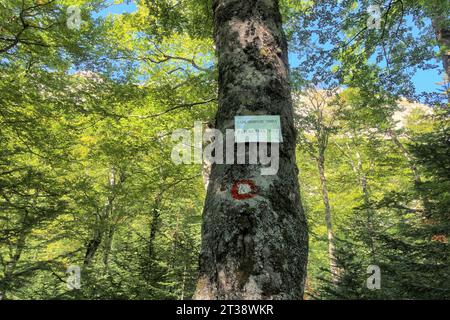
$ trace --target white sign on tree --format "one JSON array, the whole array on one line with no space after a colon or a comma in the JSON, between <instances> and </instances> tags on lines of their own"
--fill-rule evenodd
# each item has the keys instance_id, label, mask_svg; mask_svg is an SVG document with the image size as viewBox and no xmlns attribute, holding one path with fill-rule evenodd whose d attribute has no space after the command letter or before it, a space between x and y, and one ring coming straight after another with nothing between
<instances>
[{"instance_id":1,"label":"white sign on tree","mask_svg":"<svg viewBox=\"0 0 450 320\"><path fill-rule=\"evenodd\" d=\"M280 115L250 115L246 116L235 116L235 143L255 142L278 143L282 142L281 126Z\"/></svg>"}]
</instances>

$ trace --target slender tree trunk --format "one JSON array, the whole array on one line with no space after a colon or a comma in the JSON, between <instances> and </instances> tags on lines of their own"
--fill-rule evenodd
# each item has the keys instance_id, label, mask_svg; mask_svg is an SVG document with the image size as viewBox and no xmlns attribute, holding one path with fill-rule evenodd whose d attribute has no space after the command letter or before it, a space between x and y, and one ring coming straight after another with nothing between
<instances>
[{"instance_id":1,"label":"slender tree trunk","mask_svg":"<svg viewBox=\"0 0 450 320\"><path fill-rule=\"evenodd\" d=\"M12 249L13 253L11 254L10 259L5 265L5 269L4 276L0 281L0 300L6 300L7 298L6 296L9 289L14 276L14 272L19 261L22 255L23 250L25 246L26 238L26 232L22 231L19 236L18 240L15 244L14 248ZM27 215L26 215L22 222L23 224L26 220Z\"/></svg>"},{"instance_id":2,"label":"slender tree trunk","mask_svg":"<svg viewBox=\"0 0 450 320\"><path fill-rule=\"evenodd\" d=\"M418 170L414 160L411 156L408 151L403 144L399 140L397 135L393 130L389 129L388 133L394 143L399 149L407 161L414 176L414 181L417 185L421 183L421 178Z\"/></svg>"},{"instance_id":3,"label":"slender tree trunk","mask_svg":"<svg viewBox=\"0 0 450 320\"><path fill-rule=\"evenodd\" d=\"M110 225L107 229L105 236L104 246L103 261L105 267L105 271L108 272L109 268L109 259L112 247L112 244L115 231L116 227L115 225Z\"/></svg>"},{"instance_id":4,"label":"slender tree trunk","mask_svg":"<svg viewBox=\"0 0 450 320\"><path fill-rule=\"evenodd\" d=\"M416 187L420 187L422 181L421 178L419 171L417 168L415 161L403 144L402 144L397 135L393 130L389 129L388 133L394 143L400 150L403 155L408 162L411 169L414 175L414 182L416 186ZM422 202L423 206L424 214L423 213L424 218L429 218L430 204L428 199L426 196L422 196Z\"/></svg>"},{"instance_id":5,"label":"slender tree trunk","mask_svg":"<svg viewBox=\"0 0 450 320\"><path fill-rule=\"evenodd\" d=\"M160 207L162 198L162 194L160 193L155 199L154 205L151 214L151 220L149 232L148 249L148 260L150 265L153 260L154 252L154 240L155 242L157 232L159 228L160 222Z\"/></svg>"},{"instance_id":6,"label":"slender tree trunk","mask_svg":"<svg viewBox=\"0 0 450 320\"><path fill-rule=\"evenodd\" d=\"M367 227L369 238L370 245L371 255L375 255L375 236L374 225L373 221L374 211L370 207L370 195L367 181L367 177L363 167L362 159L359 151L356 151L357 163L357 169L359 180L363 194L363 198L364 204L366 208L367 220Z\"/></svg>"},{"instance_id":7,"label":"slender tree trunk","mask_svg":"<svg viewBox=\"0 0 450 320\"><path fill-rule=\"evenodd\" d=\"M187 268L185 264L184 267L182 277L181 291L180 300L184 300L184 296L186 284L186 276L187 278L186 272Z\"/></svg>"},{"instance_id":8,"label":"slender tree trunk","mask_svg":"<svg viewBox=\"0 0 450 320\"><path fill-rule=\"evenodd\" d=\"M103 261L107 271L107 267L109 259L109 255L113 239L115 228L115 226L111 224L111 218L114 213L115 188L117 184L123 182L124 177L123 175L118 179L115 169L112 167L109 177L109 184L110 192L102 212L96 214L96 222L94 226L92 239L88 242L84 262L84 267L90 266L98 250L103 243L104 252L103 253Z\"/></svg>"},{"instance_id":9,"label":"slender tree trunk","mask_svg":"<svg viewBox=\"0 0 450 320\"><path fill-rule=\"evenodd\" d=\"M97 251L101 244L103 236L102 223L102 216L101 218L102 213L97 213L96 218L96 223L94 227L93 234L93 236L87 245L84 261L84 266L86 267L90 266L94 258Z\"/></svg>"},{"instance_id":10,"label":"slender tree trunk","mask_svg":"<svg viewBox=\"0 0 450 320\"><path fill-rule=\"evenodd\" d=\"M114 195L111 195L108 199L108 204L105 210L106 212L103 223L104 242L103 245L103 261L106 273L109 268L109 258L112 246L113 239L115 231L115 224L111 223L111 219L113 215L115 210L114 203ZM112 187L114 186L114 182L109 185Z\"/></svg>"},{"instance_id":11,"label":"slender tree trunk","mask_svg":"<svg viewBox=\"0 0 450 320\"><path fill-rule=\"evenodd\" d=\"M226 129L233 129L235 116L257 114L280 115L282 127L283 141L280 145L279 171L274 175L261 175L261 165L213 164L203 215L202 244L199 265L199 277L194 298L199 299L302 299L306 273L308 243L306 221L299 196L298 173L295 156L296 134L294 128L290 85L288 81L288 53L277 0L249 0L243 1L213 0L215 31L215 42L218 59L219 75L219 108L216 118L216 127L224 134ZM237 199L231 195L232 186L242 180L253 181L257 195L247 199Z\"/></svg>"},{"instance_id":12,"label":"slender tree trunk","mask_svg":"<svg viewBox=\"0 0 450 320\"><path fill-rule=\"evenodd\" d=\"M205 189L206 191L208 188L209 182L211 169L211 165L210 165L205 162L205 163L202 164L202 176Z\"/></svg>"},{"instance_id":13,"label":"slender tree trunk","mask_svg":"<svg viewBox=\"0 0 450 320\"><path fill-rule=\"evenodd\" d=\"M325 210L325 220L327 229L328 247L328 254L330 266L330 270L332 277L333 283L337 283L339 274L336 262L334 242L333 226L332 222L331 209L330 205L326 178L325 174L324 161L323 156L320 156L317 160L317 165L321 184L322 194L322 199L324 204Z\"/></svg>"},{"instance_id":14,"label":"slender tree trunk","mask_svg":"<svg viewBox=\"0 0 450 320\"><path fill-rule=\"evenodd\" d=\"M370 193L368 185L367 176L363 166L362 158L360 153L357 149L355 153L357 161L356 164L353 159L352 154L352 149L347 141L346 146L348 152L347 154L340 145L336 143L335 145L339 148L342 153L349 161L349 163L355 175L356 183L361 186L361 190L363 195L363 201L366 208L367 222L367 229L369 237L369 243L372 255L375 254L375 233L373 220L374 212L370 207Z\"/></svg>"},{"instance_id":15,"label":"slender tree trunk","mask_svg":"<svg viewBox=\"0 0 450 320\"><path fill-rule=\"evenodd\" d=\"M211 164L207 162L204 161L202 164L202 174L203 182L206 192L208 189L208 187L210 179L211 171ZM212 143L212 139L209 139L209 141L203 141L203 148L205 148L207 142L208 144ZM206 129L212 129L212 127L210 123L209 122L206 126Z\"/></svg>"}]
</instances>

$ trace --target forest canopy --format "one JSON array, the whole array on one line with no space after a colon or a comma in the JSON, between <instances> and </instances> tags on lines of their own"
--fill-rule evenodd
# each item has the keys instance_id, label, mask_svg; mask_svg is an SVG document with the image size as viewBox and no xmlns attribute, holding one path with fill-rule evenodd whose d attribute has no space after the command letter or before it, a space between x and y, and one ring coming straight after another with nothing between
<instances>
[{"instance_id":1,"label":"forest canopy","mask_svg":"<svg viewBox=\"0 0 450 320\"><path fill-rule=\"evenodd\" d=\"M125 0L0 0L0 300L56 299L450 299L450 110L450 2L439 0ZM234 129L238 116L274 121L270 130L279 125L279 140L273 135L263 141L260 135L251 136L243 155L252 158L252 142L270 143L265 163L240 163L233 152L230 164L226 129ZM264 175L265 164L280 160L275 175ZM231 149L240 153L232 132ZM218 140L224 141L219 153Z\"/></svg>"}]
</instances>

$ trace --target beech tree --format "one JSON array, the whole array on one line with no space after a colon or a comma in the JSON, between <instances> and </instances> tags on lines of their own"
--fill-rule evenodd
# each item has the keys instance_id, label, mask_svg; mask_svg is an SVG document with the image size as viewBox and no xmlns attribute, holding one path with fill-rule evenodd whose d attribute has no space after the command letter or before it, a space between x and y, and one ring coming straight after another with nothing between
<instances>
[{"instance_id":1,"label":"beech tree","mask_svg":"<svg viewBox=\"0 0 450 320\"><path fill-rule=\"evenodd\" d=\"M449 298L449 162L449 112L441 78L448 55L448 3L441 0L133 0L0 0L0 300L35 299L228 299L394 299ZM226 134L242 116L279 117L283 140L274 140L263 151L255 142L234 144L234 134ZM221 154L215 145L219 130L231 140L222 156L232 151L234 164L202 164L196 152L200 143L217 161ZM172 157L174 149L173 134L194 129L194 139L183 139L183 156L194 150L194 163L177 164ZM308 95L308 87L339 94L297 105L297 97ZM382 286L367 287L368 266L379 266ZM195 135L197 128L218 130L201 141ZM372 6L379 6L381 17L371 28L367 24L374 19ZM240 152L245 148L248 164L242 164ZM301 117L294 125L292 105ZM261 164L254 164L256 146Z\"/></svg>"},{"instance_id":2,"label":"beech tree","mask_svg":"<svg viewBox=\"0 0 450 320\"><path fill-rule=\"evenodd\" d=\"M331 90L327 91L319 90L315 88L310 88L301 96L295 97L296 117L296 123L301 132L298 139L300 148L304 148L316 164L321 186L321 191L324 208L324 213L327 231L328 247L328 257L330 265L330 270L334 282L337 282L339 271L336 265L335 257L333 224L332 213L327 182L326 171L326 155L330 137L337 132L339 124L339 117L342 113L343 105L339 100L337 93Z\"/></svg>"},{"instance_id":3,"label":"beech tree","mask_svg":"<svg viewBox=\"0 0 450 320\"><path fill-rule=\"evenodd\" d=\"M298 172L295 155L296 135L293 120L293 110L289 80L287 43L283 32L278 0L225 1L217 0L213 3L214 17L214 36L219 73L219 107L216 117L215 127L224 133L226 129L233 129L234 117L240 115L280 115L283 141L279 146L279 171L274 175L261 175L260 165L213 164L203 214L202 244L199 266L199 277L195 299L302 299L307 260L308 242L306 222L299 195ZM241 181L252 181L256 190L252 198L245 199L234 199L231 190L233 185Z\"/></svg>"}]
</instances>

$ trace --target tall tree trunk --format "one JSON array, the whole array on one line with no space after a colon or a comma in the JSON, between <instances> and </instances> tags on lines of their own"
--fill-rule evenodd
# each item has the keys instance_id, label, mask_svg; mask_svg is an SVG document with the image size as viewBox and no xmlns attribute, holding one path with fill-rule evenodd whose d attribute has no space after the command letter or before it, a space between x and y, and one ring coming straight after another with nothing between
<instances>
[{"instance_id":1,"label":"tall tree trunk","mask_svg":"<svg viewBox=\"0 0 450 320\"><path fill-rule=\"evenodd\" d=\"M105 271L108 272L109 268L109 260L112 247L113 240L116 228L116 226L114 225L110 225L107 229L105 233L104 249L103 256L103 260Z\"/></svg>"},{"instance_id":2,"label":"tall tree trunk","mask_svg":"<svg viewBox=\"0 0 450 320\"><path fill-rule=\"evenodd\" d=\"M329 199L327 184L326 175L325 177L324 159L321 155L317 160L317 165L319 173L321 185L322 193L322 199L324 204L325 210L325 220L327 229L328 247L328 254L330 266L330 271L332 275L332 280L335 285L338 281L339 272L336 263L334 241L333 226L332 222L331 209Z\"/></svg>"},{"instance_id":3,"label":"tall tree trunk","mask_svg":"<svg viewBox=\"0 0 450 320\"><path fill-rule=\"evenodd\" d=\"M400 150L403 155L408 162L411 169L414 175L414 182L416 186L420 188L421 182L422 182L420 174L415 161L403 144L402 144L397 135L392 129L388 129L388 133L394 143ZM422 202L423 206L424 214L423 213L424 218L429 218L430 204L429 200L426 196L422 196Z\"/></svg>"},{"instance_id":4,"label":"tall tree trunk","mask_svg":"<svg viewBox=\"0 0 450 320\"><path fill-rule=\"evenodd\" d=\"M184 267L182 277L181 289L180 300L184 300L185 289L186 285L186 279L187 275L186 272L187 268L185 264Z\"/></svg>"},{"instance_id":5,"label":"tall tree trunk","mask_svg":"<svg viewBox=\"0 0 450 320\"><path fill-rule=\"evenodd\" d=\"M352 148L347 141L346 146L348 153L337 143L335 144L346 158L349 160L349 163L355 175L356 183L361 186L363 197L363 202L366 208L367 222L367 230L369 237L369 243L371 252L371 256L375 254L375 231L374 226L373 219L375 212L370 206L370 193L368 185L367 176L363 166L362 158L360 152L355 148L357 147ZM352 152L353 148L357 151L355 153L357 161L356 164L353 159Z\"/></svg>"},{"instance_id":6,"label":"tall tree trunk","mask_svg":"<svg viewBox=\"0 0 450 320\"><path fill-rule=\"evenodd\" d=\"M443 50L442 55L443 65L446 77L448 83L450 80L450 28L445 25L444 19L438 17L434 18L432 23L435 31L436 36L438 43Z\"/></svg>"},{"instance_id":7,"label":"tall tree trunk","mask_svg":"<svg viewBox=\"0 0 450 320\"><path fill-rule=\"evenodd\" d=\"M194 298L199 299L302 299L306 273L308 243L306 221L300 199L295 153L296 134L294 127L290 85L288 81L288 59L287 44L283 33L281 17L277 0L249 0L243 1L213 0L216 53L218 57L219 77L219 108L216 118L216 127L224 134L226 129L233 129L235 116L257 114L281 115L283 141L280 145L279 171L274 175L261 175L261 165L249 165L213 164L203 214L202 245L199 263L199 277ZM232 186L242 180L251 180L257 191L256 196L248 199L235 199L231 192Z\"/></svg>"},{"instance_id":8,"label":"tall tree trunk","mask_svg":"<svg viewBox=\"0 0 450 320\"><path fill-rule=\"evenodd\" d=\"M159 228L160 222L160 214L162 197L162 193L161 193L156 196L154 204L151 213L151 221L149 230L148 251L147 249L148 256L148 260L150 264L152 263L154 256L154 244L156 237L157 232Z\"/></svg>"},{"instance_id":9,"label":"tall tree trunk","mask_svg":"<svg viewBox=\"0 0 450 320\"><path fill-rule=\"evenodd\" d=\"M85 266L83 267L88 267L91 265L96 253L98 250L101 244L103 236L103 230L102 221L103 221L102 217L103 213L98 213L97 211L96 216L96 222L93 229L93 235L91 239L87 244L85 256L83 265Z\"/></svg>"},{"instance_id":10,"label":"tall tree trunk","mask_svg":"<svg viewBox=\"0 0 450 320\"><path fill-rule=\"evenodd\" d=\"M362 159L359 151L356 151L357 163L357 169L359 180L362 190L363 194L363 198L364 204L366 208L367 220L367 229L369 237L369 243L371 252L371 256L375 254L375 233L373 220L374 212L372 208L370 208L370 195L367 181L367 177L363 167Z\"/></svg>"},{"instance_id":11,"label":"tall tree trunk","mask_svg":"<svg viewBox=\"0 0 450 320\"><path fill-rule=\"evenodd\" d=\"M414 177L414 181L417 185L421 183L421 178L415 162L414 160L405 147L400 141L397 135L394 130L390 129L388 129L388 133L391 139L401 152L406 160L407 160L411 170L413 173Z\"/></svg>"},{"instance_id":12,"label":"tall tree trunk","mask_svg":"<svg viewBox=\"0 0 450 320\"><path fill-rule=\"evenodd\" d=\"M115 188L118 183L122 183L124 180L124 175L121 175L119 180L114 168L112 168L109 175L109 182L108 182L110 193L107 198L103 211L96 213L96 222L93 229L93 236L87 245L84 261L84 266L86 267L90 266L98 250L103 243L104 252L103 253L103 261L107 271L108 267L109 255L112 244L115 228L115 227L111 222L111 218L114 213Z\"/></svg>"}]
</instances>

